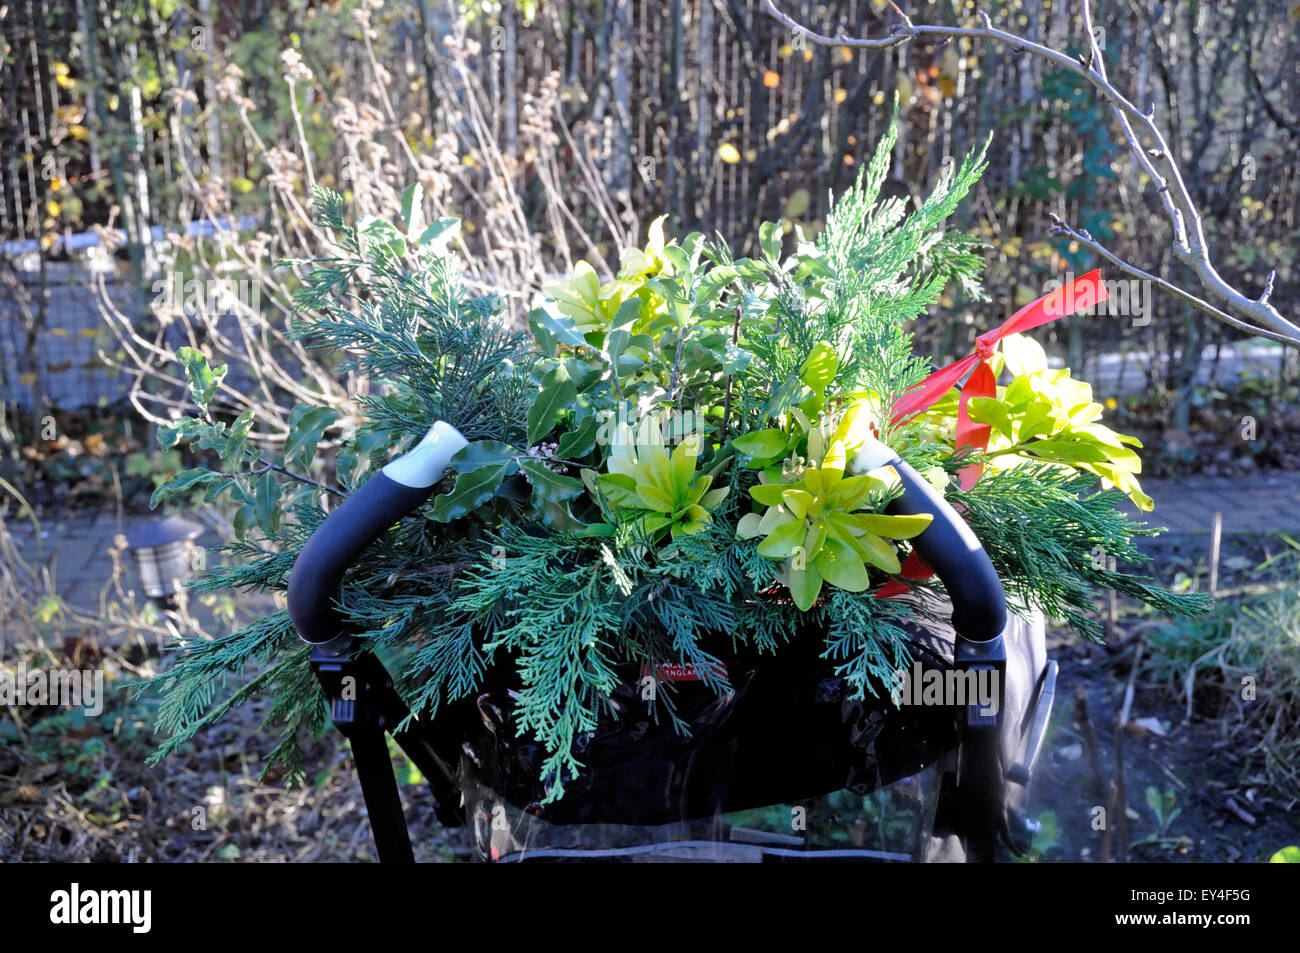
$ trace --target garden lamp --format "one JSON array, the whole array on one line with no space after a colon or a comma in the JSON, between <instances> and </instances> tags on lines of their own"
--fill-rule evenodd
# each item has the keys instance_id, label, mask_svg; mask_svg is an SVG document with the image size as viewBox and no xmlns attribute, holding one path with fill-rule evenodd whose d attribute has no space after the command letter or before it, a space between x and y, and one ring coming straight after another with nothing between
<instances>
[{"instance_id":1,"label":"garden lamp","mask_svg":"<svg viewBox=\"0 0 1300 953\"><path fill-rule=\"evenodd\" d=\"M163 608L175 608L175 597L192 575L195 547L193 540L204 532L204 526L176 516L171 516L139 525L127 534L127 544L135 564L138 578L145 595Z\"/></svg>"}]
</instances>

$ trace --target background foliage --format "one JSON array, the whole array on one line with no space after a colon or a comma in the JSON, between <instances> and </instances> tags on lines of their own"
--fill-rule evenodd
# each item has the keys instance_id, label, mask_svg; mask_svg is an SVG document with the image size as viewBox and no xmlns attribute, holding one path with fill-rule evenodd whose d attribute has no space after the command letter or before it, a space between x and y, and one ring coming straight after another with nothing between
<instances>
[{"instance_id":1,"label":"background foliage","mask_svg":"<svg viewBox=\"0 0 1300 953\"><path fill-rule=\"evenodd\" d=\"M312 185L329 185L375 214L395 212L404 184L419 178L432 213L465 219L461 248L484 287L517 289L507 303L518 312L541 281L592 254L607 264L664 209L677 233L718 231L742 254L751 254L761 221L822 227L829 192L843 190L884 130L882 106L897 92L905 116L886 190L901 197L926 195L945 165L994 132L997 158L960 221L988 244L990 310L953 289L918 331L937 361L962 353L993 316L1038 295L1046 279L1088 268L1085 251L1046 237L1049 211L1081 224L1125 256L1179 279L1164 236L1153 229L1107 112L1071 77L1004 49L960 42L906 45L876 54L805 45L761 12L759 0L542 0L532 3L349 0L232 5L154 0L82 3L23 3L4 8L0 232L63 257L60 234L110 225L124 228L127 242L115 252L123 283L138 290L125 311L148 337L169 321L149 299L159 273L249 277L263 286L262 311L277 323L286 317L294 281L270 263L319 249L308 211ZM1260 286L1263 261L1279 269L1275 301L1294 298L1300 91L1295 44L1300 8L1287 0L1219 5L1133 1L1099 4L1096 20L1113 77L1137 102L1156 102L1230 280ZM1184 441L1195 412L1192 376L1205 348L1232 339L1232 332L1161 299L1150 322L1065 320L1047 345L1086 380L1100 350L1149 351L1128 370L1147 379L1146 413L1164 413L1175 442ZM24 407L6 426L32 440L46 408L50 358L38 343L61 319L48 309L60 272L10 253L5 274L20 329L0 366L0 392ZM1083 49L1071 4L1015 2L981 5L996 21L1062 50ZM895 16L883 0L799 1L784 7L813 28L878 35ZM158 242L150 229L227 215L252 219L246 235ZM969 5L943 1L911 12L946 23L974 15ZM111 337L98 343L104 359L134 369L136 355ZM266 422L271 440L284 434L283 418Z\"/></svg>"}]
</instances>

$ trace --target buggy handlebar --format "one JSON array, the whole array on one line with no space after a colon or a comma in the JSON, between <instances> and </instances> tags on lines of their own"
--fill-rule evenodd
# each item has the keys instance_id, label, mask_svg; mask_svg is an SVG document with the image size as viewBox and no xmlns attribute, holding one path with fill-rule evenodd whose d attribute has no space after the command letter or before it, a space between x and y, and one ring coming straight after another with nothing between
<instances>
[{"instance_id":1,"label":"buggy handlebar","mask_svg":"<svg viewBox=\"0 0 1300 953\"><path fill-rule=\"evenodd\" d=\"M891 448L868 436L866 441L850 461L849 470L855 474L891 465L899 476L904 492L887 506L888 513L900 515L932 514L933 519L929 527L912 540L913 547L943 582L953 607L953 628L971 642L985 642L997 638L1006 626L1006 601L999 577L977 537L944 496Z\"/></svg>"},{"instance_id":2,"label":"buggy handlebar","mask_svg":"<svg viewBox=\"0 0 1300 953\"><path fill-rule=\"evenodd\" d=\"M333 601L346 571L368 546L397 521L423 503L445 473L451 457L468 443L455 428L439 420L415 448L386 465L324 520L304 547L294 565L288 587L287 598L289 614L302 640L312 644L327 643L341 634L344 626ZM887 446L871 438L855 455L849 467L856 473L891 465L898 474L905 491L888 506L889 513L908 515L931 513L933 522L913 540L913 546L944 583L953 606L953 626L967 641L984 642L998 638L1006 625L1006 599L993 565L972 531L941 494Z\"/></svg>"},{"instance_id":3,"label":"buggy handlebar","mask_svg":"<svg viewBox=\"0 0 1300 953\"><path fill-rule=\"evenodd\" d=\"M364 550L398 520L422 504L431 494L455 453L468 444L464 437L452 426L439 420L414 449L392 461L335 509L313 533L294 564L287 591L288 612L301 638L312 645L333 641L342 631L344 625L333 602L344 574Z\"/></svg>"}]
</instances>

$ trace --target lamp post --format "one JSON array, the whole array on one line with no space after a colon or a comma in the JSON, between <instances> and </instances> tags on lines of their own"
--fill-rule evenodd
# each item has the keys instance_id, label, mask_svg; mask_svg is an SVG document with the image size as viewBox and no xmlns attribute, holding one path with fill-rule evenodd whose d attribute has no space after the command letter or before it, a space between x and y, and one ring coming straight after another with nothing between
<instances>
[{"instance_id":1,"label":"lamp post","mask_svg":"<svg viewBox=\"0 0 1300 953\"><path fill-rule=\"evenodd\" d=\"M170 516L163 519L140 524L127 534L127 544L134 562L140 586L147 597L164 610L177 610L176 597L193 574L195 546L193 541L206 530L202 525L176 516Z\"/></svg>"}]
</instances>

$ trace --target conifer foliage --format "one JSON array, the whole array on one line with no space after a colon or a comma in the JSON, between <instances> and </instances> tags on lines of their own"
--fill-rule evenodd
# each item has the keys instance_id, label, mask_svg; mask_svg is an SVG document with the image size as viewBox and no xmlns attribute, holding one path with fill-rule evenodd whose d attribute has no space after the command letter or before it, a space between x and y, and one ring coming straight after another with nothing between
<instances>
[{"instance_id":1,"label":"conifer foliage","mask_svg":"<svg viewBox=\"0 0 1300 953\"><path fill-rule=\"evenodd\" d=\"M880 196L894 137L893 125L853 187L840 197L815 241L765 225L756 256L736 258L724 242L695 234L669 241L657 219L643 248L625 249L611 281L584 264L537 296L526 332L507 330L500 296L470 294L457 277L454 219L422 222L418 186L405 193L401 226L377 218L349 224L342 198L320 189L314 213L335 237L335 255L314 261L296 299L303 317L295 332L371 382L362 420L339 419L332 410L299 404L282 454L248 446L249 415L227 420L210 405L219 375L196 350L181 353L197 412L163 430L161 442L205 452L209 465L178 474L154 499L194 491L231 504L238 536L226 564L197 582L197 589L284 590L297 553L331 508L441 418L470 439L431 499L372 546L346 576L337 602L350 628L396 667L398 687L421 719L476 690L489 666L509 665L517 676L516 729L548 751L542 774L554 798L581 767L574 738L596 728L622 662L687 664L717 692L730 690L720 659L735 645L772 653L812 631L858 693L886 691L894 671L911 663L902 629L909 603L877 595L883 584L902 579L909 543L928 519L884 514L897 489L891 469L850 475L845 462L873 431L959 504L988 549L1016 610L1039 606L1094 639L1098 629L1087 613L1098 590L1110 586L1166 612L1201 612L1205 603L1096 563L1094 552L1135 559L1131 539L1149 529L1126 520L1115 504L1139 493L1129 445L1100 425L1088 385L1016 362L1017 387L983 399L979 412L998 423L979 482L963 492L955 476L974 456L955 442L956 390L911 419L895 420L890 408L926 375L929 361L914 352L907 322L937 305L946 287L981 301L979 247L944 224L984 169L984 148L969 155L916 209ZM301 738L329 727L325 704L285 611L226 637L183 644L161 683L162 758L235 705L265 690L274 698L267 724L283 733L274 757L298 769ZM675 722L671 691L656 692L655 715ZM317 450L325 440L338 448L328 472ZM942 588L909 572L907 588ZM256 672L229 692L223 678Z\"/></svg>"}]
</instances>

